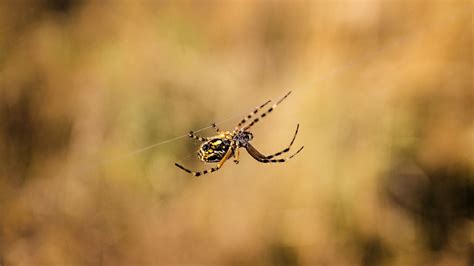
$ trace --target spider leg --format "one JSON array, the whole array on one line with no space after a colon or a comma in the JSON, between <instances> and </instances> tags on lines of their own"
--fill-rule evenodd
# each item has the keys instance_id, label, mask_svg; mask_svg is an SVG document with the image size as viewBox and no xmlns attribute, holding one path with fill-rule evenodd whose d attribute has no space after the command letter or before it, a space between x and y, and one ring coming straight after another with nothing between
<instances>
[{"instance_id":1,"label":"spider leg","mask_svg":"<svg viewBox=\"0 0 474 266\"><path fill-rule=\"evenodd\" d=\"M249 144L245 147L249 154L256 160L263 163L282 163L287 161L297 155L304 147L303 145L297 152L286 158L276 159L269 159L264 155L262 154L257 150L250 144Z\"/></svg>"},{"instance_id":2,"label":"spider leg","mask_svg":"<svg viewBox=\"0 0 474 266\"><path fill-rule=\"evenodd\" d=\"M240 127L243 124L255 115L258 111L272 101L270 100L268 100L268 101L261 105L255 108L256 109L240 121L238 125L235 127L234 131L237 131Z\"/></svg>"},{"instance_id":3,"label":"spider leg","mask_svg":"<svg viewBox=\"0 0 474 266\"><path fill-rule=\"evenodd\" d=\"M278 152L271 155L266 156L266 159L271 159L280 155L284 153L289 152L294 142L297 135L298 134L299 124L297 124L297 127L291 142L287 148L283 149L283 150Z\"/></svg>"},{"instance_id":4,"label":"spider leg","mask_svg":"<svg viewBox=\"0 0 474 266\"><path fill-rule=\"evenodd\" d=\"M234 163L239 164L240 151L238 147L234 150L234 155L233 153L234 159Z\"/></svg>"},{"instance_id":5,"label":"spider leg","mask_svg":"<svg viewBox=\"0 0 474 266\"><path fill-rule=\"evenodd\" d=\"M195 176L199 176L204 175L211 172L214 172L220 169L221 168L217 166L209 169L203 170L205 171L196 172L186 168L183 166L177 163L175 163L176 166L181 169L188 173L189 173Z\"/></svg>"},{"instance_id":6,"label":"spider leg","mask_svg":"<svg viewBox=\"0 0 474 266\"><path fill-rule=\"evenodd\" d=\"M260 116L256 118L249 124L243 128L241 129L244 130L244 131L249 129L261 119L262 119L268 114L274 110L277 106L278 105L284 100L291 94L291 91L290 91L277 102L272 106L265 112L260 115Z\"/></svg>"},{"instance_id":7,"label":"spider leg","mask_svg":"<svg viewBox=\"0 0 474 266\"><path fill-rule=\"evenodd\" d=\"M191 138L198 140L202 142L208 141L210 139L203 137L199 136L193 133L195 132L191 131L190 131L188 135Z\"/></svg>"},{"instance_id":8,"label":"spider leg","mask_svg":"<svg viewBox=\"0 0 474 266\"><path fill-rule=\"evenodd\" d=\"M211 125L217 132L218 133L222 132L220 130L215 123L212 123Z\"/></svg>"},{"instance_id":9,"label":"spider leg","mask_svg":"<svg viewBox=\"0 0 474 266\"><path fill-rule=\"evenodd\" d=\"M232 150L230 147L226 154L223 158L215 167L201 171L197 172L191 170L177 163L174 165L181 169L188 173L189 173L197 177L203 175L214 172L220 169L222 166L228 159L232 154Z\"/></svg>"}]
</instances>

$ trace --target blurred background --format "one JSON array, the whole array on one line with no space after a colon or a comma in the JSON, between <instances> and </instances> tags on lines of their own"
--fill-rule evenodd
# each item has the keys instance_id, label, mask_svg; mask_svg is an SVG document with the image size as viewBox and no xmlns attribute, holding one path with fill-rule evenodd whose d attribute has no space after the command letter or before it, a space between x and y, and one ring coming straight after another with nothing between
<instances>
[{"instance_id":1,"label":"blurred background","mask_svg":"<svg viewBox=\"0 0 474 266\"><path fill-rule=\"evenodd\" d=\"M471 265L474 260L474 168L473 1L150 1L87 1L83 0L11 1L0 2L0 265ZM217 122L222 129L232 129L243 116L268 99L277 99L291 89L293 93L279 108L253 128L255 147L267 154L283 149L289 143L298 122L301 128L294 147L306 146L298 156L284 164L260 164L243 151L239 166L229 161L219 172L196 178L173 166L176 161L194 170L209 168L195 157L200 143L185 137L172 139ZM169 140L149 150L134 153L142 147ZM199 133L205 136L215 134L212 128Z\"/></svg>"}]
</instances>

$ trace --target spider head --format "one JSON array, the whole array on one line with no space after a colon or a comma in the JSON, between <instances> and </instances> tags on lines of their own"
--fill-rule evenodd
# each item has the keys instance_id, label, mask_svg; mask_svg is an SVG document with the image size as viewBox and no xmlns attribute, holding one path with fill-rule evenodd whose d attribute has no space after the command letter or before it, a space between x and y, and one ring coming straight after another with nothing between
<instances>
[{"instance_id":1,"label":"spider head","mask_svg":"<svg viewBox=\"0 0 474 266\"><path fill-rule=\"evenodd\" d=\"M240 147L246 147L249 142L253 139L253 135L251 132L247 131L239 131L234 135L233 139L237 144Z\"/></svg>"}]
</instances>

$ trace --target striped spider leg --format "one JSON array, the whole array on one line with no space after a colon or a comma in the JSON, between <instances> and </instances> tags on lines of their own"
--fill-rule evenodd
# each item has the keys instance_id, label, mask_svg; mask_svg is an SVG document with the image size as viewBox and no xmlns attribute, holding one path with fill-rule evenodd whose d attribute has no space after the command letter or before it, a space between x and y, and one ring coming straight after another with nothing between
<instances>
[{"instance_id":1,"label":"striped spider leg","mask_svg":"<svg viewBox=\"0 0 474 266\"><path fill-rule=\"evenodd\" d=\"M297 127L291 142L290 142L289 146L281 151L278 152L271 155L266 156L265 155L266 159L271 159L275 157L280 156L281 154L289 152L295 140L298 133L299 128L299 124L297 124ZM303 148L302 146L298 152L297 150L297 153L289 157L292 157L298 153Z\"/></svg>"},{"instance_id":2,"label":"striped spider leg","mask_svg":"<svg viewBox=\"0 0 474 266\"><path fill-rule=\"evenodd\" d=\"M295 133L289 146L281 151L270 155L266 156L257 151L252 145L245 146L246 149L253 158L260 162L267 163L284 162L292 158L300 152L304 147L303 145L296 153L285 159L271 159L281 155L284 153L289 152L294 142L298 132L299 128L299 124L298 123ZM246 126L241 129L241 131L246 131L265 117L275 109L282 102L292 93L290 91L285 95L266 111L256 118L250 123ZM252 117L250 114L247 119L243 119L239 125L240 126L244 122ZM261 109L265 104L255 110L252 115L257 113L259 109Z\"/></svg>"},{"instance_id":3,"label":"striped spider leg","mask_svg":"<svg viewBox=\"0 0 474 266\"><path fill-rule=\"evenodd\" d=\"M234 132L240 129L241 125L242 125L255 115L257 112L269 103L272 101L270 100L268 100L268 101L261 105L255 108L255 110L241 120L236 127L235 126Z\"/></svg>"},{"instance_id":4,"label":"striped spider leg","mask_svg":"<svg viewBox=\"0 0 474 266\"><path fill-rule=\"evenodd\" d=\"M212 123L211 126L215 129L217 133L220 133L222 131L217 127L216 123Z\"/></svg>"},{"instance_id":5,"label":"striped spider leg","mask_svg":"<svg viewBox=\"0 0 474 266\"><path fill-rule=\"evenodd\" d=\"M304 147L303 145L297 152L286 158L274 159L270 159L267 157L274 158L270 156L266 156L262 154L257 150L250 144L249 144L245 147L247 151L247 152L256 160L263 163L282 163L287 161L291 159L299 153Z\"/></svg>"},{"instance_id":6,"label":"striped spider leg","mask_svg":"<svg viewBox=\"0 0 474 266\"><path fill-rule=\"evenodd\" d=\"M291 94L291 91L288 92L288 93L279 100L265 112L263 113L258 117L254 119L251 123L244 127L239 130L244 131L245 131L249 129L258 122L266 116L271 112L284 100ZM250 115L246 117L248 118L252 117ZM245 121L244 122L249 119L245 119L241 121ZM239 123L239 127L242 124L244 123ZM255 110L254 113L255 114L258 110ZM263 107L264 105L260 106ZM267 104L269 102L268 100ZM258 109L260 109L259 107Z\"/></svg>"},{"instance_id":7,"label":"striped spider leg","mask_svg":"<svg viewBox=\"0 0 474 266\"><path fill-rule=\"evenodd\" d=\"M209 138L198 136L200 135L196 135L193 131L191 131L188 133L188 137L198 140L202 142L205 142L209 140Z\"/></svg>"},{"instance_id":8,"label":"striped spider leg","mask_svg":"<svg viewBox=\"0 0 474 266\"><path fill-rule=\"evenodd\" d=\"M286 161L292 158L298 154L304 147L304 146L301 147L297 150L298 151L287 158L273 159L274 158L279 156L285 153L289 152L294 142L298 132L299 128L299 124L298 124L295 132L291 142L290 143L288 147L276 153L266 156L262 154L254 147L249 143L245 148L252 157L258 161L264 163L281 163Z\"/></svg>"}]
</instances>

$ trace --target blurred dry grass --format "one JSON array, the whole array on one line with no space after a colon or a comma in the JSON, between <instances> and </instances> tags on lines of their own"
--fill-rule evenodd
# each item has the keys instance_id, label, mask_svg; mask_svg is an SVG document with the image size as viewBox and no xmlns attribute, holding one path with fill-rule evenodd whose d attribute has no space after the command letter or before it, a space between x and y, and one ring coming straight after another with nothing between
<instances>
[{"instance_id":1,"label":"blurred dry grass","mask_svg":"<svg viewBox=\"0 0 474 266\"><path fill-rule=\"evenodd\" d=\"M474 259L474 178L473 1L336 1L199 2L117 1L102 2L71 0L30 1L3 1L0 6L0 265L403 265L470 265ZM265 153L286 146L297 122L302 124L297 143L306 147L300 156L284 165L261 165L244 154L239 166L229 162L220 172L197 179L172 166L176 160L196 169L204 166L193 157L198 144L184 138L136 155L123 157L131 151L249 111L263 101L283 95L289 88L295 92L277 111L255 127L255 145ZM219 126L232 128L238 117Z\"/></svg>"}]
</instances>

